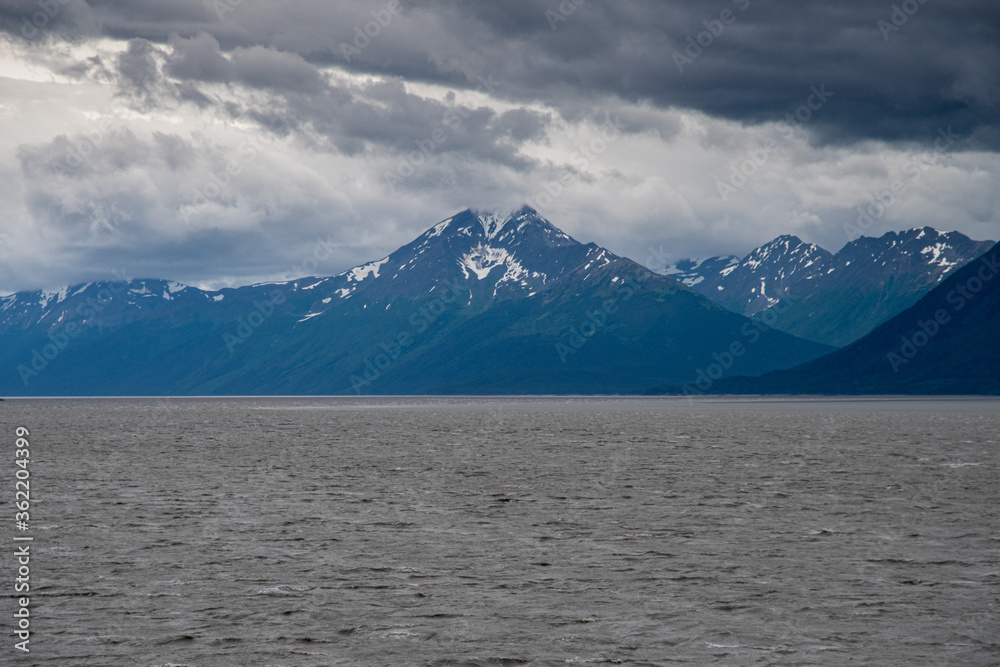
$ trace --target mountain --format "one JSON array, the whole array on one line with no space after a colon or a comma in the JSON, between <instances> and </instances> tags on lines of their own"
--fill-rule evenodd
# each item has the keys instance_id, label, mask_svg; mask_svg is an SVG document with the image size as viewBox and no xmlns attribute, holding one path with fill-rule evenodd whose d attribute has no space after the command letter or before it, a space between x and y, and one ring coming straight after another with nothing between
<instances>
[{"instance_id":1,"label":"mountain","mask_svg":"<svg viewBox=\"0 0 1000 667\"><path fill-rule=\"evenodd\" d=\"M696 260L684 259L673 265L667 266L663 273L691 287L695 287L701 283L708 277L713 277L719 275L726 275L742 262L736 255L728 255Z\"/></svg>"},{"instance_id":2,"label":"mountain","mask_svg":"<svg viewBox=\"0 0 1000 667\"><path fill-rule=\"evenodd\" d=\"M810 277L820 273L819 269L832 255L818 246L803 242L795 236L784 235L756 249L741 260L731 256L710 258L699 263L696 268L689 269L682 279L676 273L683 265L679 264L667 269L667 274L676 277L722 306L749 317L769 308L780 300L780 296Z\"/></svg>"},{"instance_id":3,"label":"mountain","mask_svg":"<svg viewBox=\"0 0 1000 667\"><path fill-rule=\"evenodd\" d=\"M1000 394L1000 347L997 343L1000 330L1000 244L996 244L978 259L953 272L915 304L848 347L790 370L771 373L757 378L724 378L705 390L712 393L826 394Z\"/></svg>"},{"instance_id":4,"label":"mountain","mask_svg":"<svg viewBox=\"0 0 1000 667\"><path fill-rule=\"evenodd\" d=\"M721 308L693 290L593 244L581 244L526 207L511 213L464 211L437 224L391 255L335 275L212 291L151 279L84 284L49 292L23 292L0 299L0 395L137 395L560 393L634 393L661 381L686 381L734 342L747 341L747 351L727 373L759 373L792 366L830 351L827 346L801 340Z\"/></svg>"},{"instance_id":5,"label":"mountain","mask_svg":"<svg viewBox=\"0 0 1000 667\"><path fill-rule=\"evenodd\" d=\"M695 264L688 260L667 269L668 273L726 308L743 315L766 319L774 327L803 338L839 347L851 343L914 303L953 271L979 256L992 245L992 241L976 242L957 232L940 232L929 227L899 232L890 232L879 238L860 237L834 254L791 235L782 236L755 250L740 261L730 257L713 258ZM781 297L789 307L768 313Z\"/></svg>"}]
</instances>

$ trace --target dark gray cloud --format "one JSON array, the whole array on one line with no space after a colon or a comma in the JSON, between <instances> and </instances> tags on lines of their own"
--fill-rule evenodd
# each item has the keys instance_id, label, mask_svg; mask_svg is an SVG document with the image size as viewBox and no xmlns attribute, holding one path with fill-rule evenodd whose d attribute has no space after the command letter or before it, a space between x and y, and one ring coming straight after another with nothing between
<instances>
[{"instance_id":1,"label":"dark gray cloud","mask_svg":"<svg viewBox=\"0 0 1000 667\"><path fill-rule=\"evenodd\" d=\"M442 11L457 35L474 35L467 48L503 68L496 74L514 82L508 92L524 97L549 93L574 105L598 91L628 100L695 109L719 117L750 123L783 119L806 101L811 86L825 84L836 96L810 124L819 142L847 143L864 139L927 141L939 127L951 125L972 145L996 148L995 135L1000 113L1000 77L988 74L1000 71L1000 15L993 2L910 2L917 9L913 16L893 14L892 3L808 1L791 4L742 0L735 2L653 2L585 3L550 29L537 3L503 3L523 5L517 22L498 20L495 9L483 9L470 1ZM558 10L558 3L550 2L547 11Z\"/></svg>"},{"instance_id":2,"label":"dark gray cloud","mask_svg":"<svg viewBox=\"0 0 1000 667\"><path fill-rule=\"evenodd\" d=\"M762 0L504 0L353 0L349 2L240 0L0 0L0 29L7 32L8 78L0 78L0 112L11 131L1 135L0 202L11 213L4 222L0 287L51 285L138 262L146 275L194 280L246 282L279 274L322 235L333 234L342 246L329 271L381 256L462 207L510 207L532 200L570 233L642 260L653 246L680 256L744 251L788 231L834 249L857 210L900 178L907 187L873 233L926 224L960 229L976 238L995 238L1000 138L1000 14L986 1L907 0L779 3ZM718 189L771 138L777 141L758 171L727 198ZM948 152L910 181L913 157L933 151L939 128L950 128ZM611 120L614 138L601 138Z\"/></svg>"},{"instance_id":3,"label":"dark gray cloud","mask_svg":"<svg viewBox=\"0 0 1000 667\"><path fill-rule=\"evenodd\" d=\"M86 0L55 0L55 2L42 2L38 0L1 0L0 5L0 29L29 43L43 43L53 37L71 38L95 35L101 32L92 7Z\"/></svg>"},{"instance_id":4,"label":"dark gray cloud","mask_svg":"<svg viewBox=\"0 0 1000 667\"><path fill-rule=\"evenodd\" d=\"M116 65L119 90L122 95L131 98L140 108L150 108L156 105L155 92L163 84L163 79L156 56L158 50L154 44L144 39L133 39L128 42L127 49L118 55Z\"/></svg>"},{"instance_id":5,"label":"dark gray cloud","mask_svg":"<svg viewBox=\"0 0 1000 667\"><path fill-rule=\"evenodd\" d=\"M325 85L324 79L313 66L307 63L298 55L285 52L279 52L269 48L256 46L247 48L238 48L233 52L232 59L233 74L236 79L251 87L294 91L298 93L314 94L321 91Z\"/></svg>"},{"instance_id":6,"label":"dark gray cloud","mask_svg":"<svg viewBox=\"0 0 1000 667\"><path fill-rule=\"evenodd\" d=\"M361 85L329 80L315 64L310 63L297 54L260 46L236 47L226 54L215 37L203 31L188 39L173 33L164 47L139 37L129 41L126 50L117 56L111 76L125 101L140 110L176 107L178 103L191 102L201 107L214 106L230 120L252 120L279 136L292 132L314 148L336 150L347 155L388 154L405 156L419 150L432 159L444 155L460 155L521 169L533 163L521 154L524 142L544 140L552 115L523 108L500 113L488 107L460 104L451 96L443 101L410 93L398 77ZM211 84L237 85L256 94L233 99L214 99L204 91ZM79 65L63 70L80 76L101 74L105 71ZM491 78L484 80L491 93L504 84Z\"/></svg>"},{"instance_id":7,"label":"dark gray cloud","mask_svg":"<svg viewBox=\"0 0 1000 667\"><path fill-rule=\"evenodd\" d=\"M254 88L260 88L315 93L321 90L325 82L317 69L295 53L280 51L260 46L236 47L228 58L222 53L219 42L213 35L202 32L189 39L173 34L170 39L170 52L167 58L167 71L173 78L210 82L239 82Z\"/></svg>"},{"instance_id":8,"label":"dark gray cloud","mask_svg":"<svg viewBox=\"0 0 1000 667\"><path fill-rule=\"evenodd\" d=\"M220 53L220 45L216 38L207 33L200 33L190 38L184 38L175 34L170 37L171 54L168 60L167 70L172 76L182 79L192 79L200 81L228 81L232 75L232 64Z\"/></svg>"},{"instance_id":9,"label":"dark gray cloud","mask_svg":"<svg viewBox=\"0 0 1000 667\"><path fill-rule=\"evenodd\" d=\"M837 97L810 126L818 142L847 143L872 138L893 141L926 141L940 127L952 125L970 147L1000 148L1000 15L993 0L874 2L867 0L781 2L750 0L667 2L660 0L595 1L517 0L494 4L468 0L359 0L349 3L277 3L258 0L203 2L199 0L70 0L40 31L75 37L92 33L143 38L175 47L169 72L176 77L215 81L237 76L250 85L303 89L319 84L304 63L335 63L359 72L372 72L474 89L480 77L494 76L506 83L498 96L524 101L543 99L570 114L596 95L694 109L723 118L751 123L779 120L804 103L811 85L825 84ZM0 9L2 27L16 34L39 9L38 1L7 0ZM234 57L228 67L214 55L212 39Z\"/></svg>"}]
</instances>

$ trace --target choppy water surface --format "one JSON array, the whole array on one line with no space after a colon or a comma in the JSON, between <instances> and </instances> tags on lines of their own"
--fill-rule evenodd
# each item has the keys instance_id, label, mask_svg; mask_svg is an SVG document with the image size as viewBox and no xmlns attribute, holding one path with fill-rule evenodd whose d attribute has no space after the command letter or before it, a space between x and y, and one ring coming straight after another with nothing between
<instances>
[{"instance_id":1,"label":"choppy water surface","mask_svg":"<svg viewBox=\"0 0 1000 667\"><path fill-rule=\"evenodd\" d=\"M32 653L15 663L10 637L0 649L0 663L52 665L547 665L551 664L990 665L1000 664L1000 448L1000 403L993 401L688 401L665 399L195 399L7 401L0 408L12 460L14 425L31 429L34 550ZM8 552L0 579L10 582L14 567Z\"/></svg>"}]
</instances>

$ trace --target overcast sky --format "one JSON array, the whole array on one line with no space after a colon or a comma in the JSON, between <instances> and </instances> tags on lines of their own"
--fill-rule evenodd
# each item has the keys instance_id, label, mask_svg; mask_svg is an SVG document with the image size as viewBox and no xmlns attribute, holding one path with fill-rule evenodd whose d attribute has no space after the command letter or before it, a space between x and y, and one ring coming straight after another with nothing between
<instances>
[{"instance_id":1,"label":"overcast sky","mask_svg":"<svg viewBox=\"0 0 1000 667\"><path fill-rule=\"evenodd\" d=\"M835 251L860 230L868 235L927 225L981 239L1000 239L1000 15L995 0L818 1L508 0L0 0L0 293L129 275L168 278L209 288L287 277L322 241L337 248L316 273L331 274L386 254L462 208L514 208L527 201L567 233L647 264L653 250L674 259L747 251L785 232Z\"/></svg>"}]
</instances>

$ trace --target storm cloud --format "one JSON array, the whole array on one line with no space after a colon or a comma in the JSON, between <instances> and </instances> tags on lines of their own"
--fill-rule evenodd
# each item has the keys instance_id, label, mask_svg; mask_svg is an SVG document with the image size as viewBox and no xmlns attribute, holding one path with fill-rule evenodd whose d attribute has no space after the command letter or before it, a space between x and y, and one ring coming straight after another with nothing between
<instances>
[{"instance_id":1,"label":"storm cloud","mask_svg":"<svg viewBox=\"0 0 1000 667\"><path fill-rule=\"evenodd\" d=\"M781 233L795 233L835 250L857 210L919 164L917 174L875 232L926 224L995 239L1000 129L1000 15L991 2L924 0L775 3L758 0L667 2L660 0L512 0L502 3L432 0L361 0L345 3L256 0L3 0L0 4L3 121L0 199L10 213L2 228L0 291L51 285L102 272L112 262L132 261L148 268L138 273L216 285L269 277L325 234L340 244L331 272L389 251L461 206L509 206L550 201L541 211L569 232L640 260L660 246L674 256L742 252ZM617 128L611 142L599 143L608 122ZM28 252L38 258L29 269L17 260ZM945 135L948 150L934 150Z\"/></svg>"},{"instance_id":2,"label":"storm cloud","mask_svg":"<svg viewBox=\"0 0 1000 667\"><path fill-rule=\"evenodd\" d=\"M508 83L499 96L520 101L539 99L570 108L598 94L665 107L684 107L731 120L758 122L779 120L797 106L806 87L826 83L840 98L815 128L820 141L847 142L864 139L921 140L940 126L951 125L973 146L998 147L1000 106L1000 14L990 1L950 3L928 0L876 3L860 0L781 3L752 0L685 2L626 0L620 2L511 0L503 3L431 0L364 0L348 3L279 3L249 0L106 1L54 0L48 3L23 1L7 2L0 12L5 29L19 36L44 6L60 8L38 33L76 40L87 36L140 37L165 45L173 41L178 57L170 71L180 78L222 80L235 75L250 85L306 88L318 83L305 62L472 89L481 77L492 75ZM213 44L235 54L231 66L220 61Z\"/></svg>"}]
</instances>

